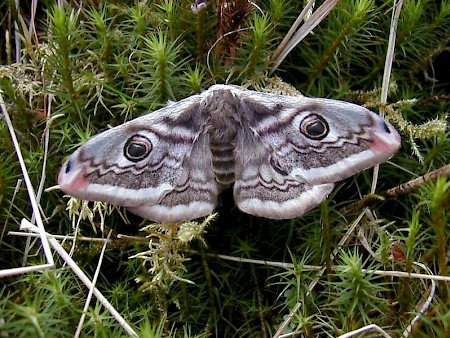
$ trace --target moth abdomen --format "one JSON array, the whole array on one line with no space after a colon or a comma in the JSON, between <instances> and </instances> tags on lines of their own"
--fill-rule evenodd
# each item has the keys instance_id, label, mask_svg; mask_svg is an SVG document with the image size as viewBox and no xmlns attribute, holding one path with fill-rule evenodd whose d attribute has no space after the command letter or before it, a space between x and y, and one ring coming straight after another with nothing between
<instances>
[{"instance_id":1,"label":"moth abdomen","mask_svg":"<svg viewBox=\"0 0 450 338\"><path fill-rule=\"evenodd\" d=\"M212 154L212 159L213 171L215 174L217 182L225 186L232 184L235 180L235 147L233 143L227 142L211 142L210 146Z\"/></svg>"}]
</instances>

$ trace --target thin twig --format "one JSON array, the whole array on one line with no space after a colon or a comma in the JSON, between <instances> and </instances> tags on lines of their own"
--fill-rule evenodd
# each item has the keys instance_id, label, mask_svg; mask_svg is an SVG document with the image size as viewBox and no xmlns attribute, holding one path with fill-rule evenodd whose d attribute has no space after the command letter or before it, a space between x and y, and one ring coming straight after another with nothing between
<instances>
[{"instance_id":1,"label":"thin twig","mask_svg":"<svg viewBox=\"0 0 450 338\"><path fill-rule=\"evenodd\" d=\"M381 96L380 100L381 104L386 104L389 90L389 84L391 76L395 49L395 44L397 28L402 6L403 4L403 0L399 0L398 5L396 1L394 3L394 9L392 15L390 30L389 40L384 69L382 84ZM379 172L379 165L374 166L373 173L371 189L371 193L374 194L375 193L378 180ZM379 115L384 116L383 111L381 110Z\"/></svg>"},{"instance_id":2,"label":"thin twig","mask_svg":"<svg viewBox=\"0 0 450 338\"><path fill-rule=\"evenodd\" d=\"M401 271L390 271L366 269L361 269L361 272L372 275L388 276L402 278L413 278L432 281L429 293L425 301L418 312L403 333L403 337L408 337L412 331L413 326L417 323L428 309L432 303L436 290L436 281L441 281L450 282L450 277L446 276L439 276L433 275L430 269L423 264L418 262L413 262L414 265L424 269L427 274L403 272ZM295 268L294 264L290 263L270 262L268 261L242 258L215 254L206 254L206 256L228 260L254 264L273 266L285 268ZM340 336L338 338L348 338L364 332L375 331L381 333L383 337L390 337L387 333L375 324L371 324ZM318 266L307 265L302 266L303 270L317 270L324 271L326 266ZM281 330L281 326L274 336L280 338L287 337L290 335L277 334ZM296 308L288 315L290 316L295 314L300 307L301 303L297 303ZM188 251L191 253L200 253L193 251ZM330 269L334 269L333 265ZM287 327L283 326L283 330Z\"/></svg>"},{"instance_id":3,"label":"thin twig","mask_svg":"<svg viewBox=\"0 0 450 338\"><path fill-rule=\"evenodd\" d=\"M12 198L11 198L7 214L10 215L11 213L12 208L14 204L15 199L22 183L22 179L18 179L14 190ZM2 232L0 236L0 245L3 240L4 234L6 230L8 225L9 217L7 217L3 226Z\"/></svg>"},{"instance_id":4,"label":"thin twig","mask_svg":"<svg viewBox=\"0 0 450 338\"><path fill-rule=\"evenodd\" d=\"M280 55L286 47L286 46L289 42L297 30L301 23L305 18L307 14L314 5L315 4L315 0L308 0L308 1L301 12L300 13L295 21L290 28L288 32L283 39L280 44L270 58L274 61L278 59Z\"/></svg>"},{"instance_id":5,"label":"thin twig","mask_svg":"<svg viewBox=\"0 0 450 338\"><path fill-rule=\"evenodd\" d=\"M436 292L436 283L432 278L431 281L431 285L429 293L424 303L421 307L417 314L410 323L403 333L403 337L409 337L415 324L419 321L428 309L430 306L433 300L434 296ZM428 267L421 263L415 262L413 262L413 264L423 269L431 275L433 275L431 271Z\"/></svg>"},{"instance_id":6,"label":"thin twig","mask_svg":"<svg viewBox=\"0 0 450 338\"><path fill-rule=\"evenodd\" d=\"M336 5L340 0L326 0L311 16L298 30L288 41L284 42L283 41L284 45L279 47L274 54L272 60L274 64L273 65L271 71L273 73L283 60L309 33L313 31L316 26L325 18ZM299 18L303 15L304 10L300 13ZM301 20L297 19L296 23Z\"/></svg>"},{"instance_id":7,"label":"thin twig","mask_svg":"<svg viewBox=\"0 0 450 338\"><path fill-rule=\"evenodd\" d=\"M212 45L209 49L207 53L207 57L206 62L208 70L213 78L214 78L214 74L211 68L210 63L210 56L213 50L218 43L227 36L233 34L244 31L249 30L254 27L245 27L247 28L242 28L228 32L219 37ZM227 83L227 82L228 81L224 82Z\"/></svg>"},{"instance_id":8,"label":"thin twig","mask_svg":"<svg viewBox=\"0 0 450 338\"><path fill-rule=\"evenodd\" d=\"M59 240L72 240L90 242L99 242L103 243L106 242L110 244L120 240L120 242L124 243L132 241L134 246L135 241L140 241L148 243L149 239L148 238L135 236L117 235L116 239L110 239L91 237L78 236L58 235L53 235L49 234L47 235ZM11 231L7 233L10 235L28 237L39 237L39 235L31 233Z\"/></svg>"},{"instance_id":9,"label":"thin twig","mask_svg":"<svg viewBox=\"0 0 450 338\"><path fill-rule=\"evenodd\" d=\"M38 205L40 205L40 201L45 184L46 176L46 170L48 153L49 139L51 106L53 99L53 95L50 94L48 97L48 105L46 108L45 104L46 100L44 100L44 108L46 112L46 126L44 134L44 150L43 163L42 170L37 192L36 194L36 198ZM23 265L25 265L28 257L29 252L34 245L34 242L32 245L29 239L28 239L25 245L23 259ZM32 213L31 223L35 224L35 213ZM40 209L43 215L45 213Z\"/></svg>"},{"instance_id":10,"label":"thin twig","mask_svg":"<svg viewBox=\"0 0 450 338\"><path fill-rule=\"evenodd\" d=\"M14 19L14 32L15 52L15 61L16 63L20 63L20 58L21 52L20 54L21 48L21 42L19 28L17 21ZM21 13L19 6L19 0L15 0L14 2L16 11L16 13Z\"/></svg>"},{"instance_id":11,"label":"thin twig","mask_svg":"<svg viewBox=\"0 0 450 338\"><path fill-rule=\"evenodd\" d=\"M372 324L368 325L350 332L348 332L342 335L338 336L338 338L348 338L353 337L362 333L368 332L375 331L385 338L391 338L391 336L385 332L382 328L375 324Z\"/></svg>"},{"instance_id":12,"label":"thin twig","mask_svg":"<svg viewBox=\"0 0 450 338\"><path fill-rule=\"evenodd\" d=\"M413 192L432 181L436 180L439 177L450 177L450 163L437 169L412 180L389 189L377 195L370 194L365 196L360 200L349 204L339 209L339 213L347 213L354 210L359 210L364 207L367 207L385 198L390 199L394 199L402 195L408 194Z\"/></svg>"},{"instance_id":13,"label":"thin twig","mask_svg":"<svg viewBox=\"0 0 450 338\"><path fill-rule=\"evenodd\" d=\"M77 264L68 254L55 238L51 234L43 233L48 239L48 241L60 256L67 264L78 277L89 289L93 288L93 293L101 304L108 310L115 319L124 329L129 335L134 337L138 337L137 334L120 314L106 298L102 294L98 289L93 286L93 284L85 273L81 270ZM35 233L39 233L40 230L34 225L25 219L22 219L21 230L34 232Z\"/></svg>"},{"instance_id":14,"label":"thin twig","mask_svg":"<svg viewBox=\"0 0 450 338\"><path fill-rule=\"evenodd\" d=\"M413 273L398 271L375 270L371 269L360 269L364 273L385 276L406 278L425 279L430 280L450 282L450 276L443 276L427 274ZM275 267L279 267L287 269L296 267L293 263L281 262L275 262L262 260L250 259L219 254L207 253L206 256L216 258L243 263L257 264L262 265ZM324 268L324 266L308 265L302 265L302 271L313 270L320 270ZM187 251L192 254L200 254L199 252L192 250ZM334 270L334 266L331 266L331 269Z\"/></svg>"},{"instance_id":15,"label":"thin twig","mask_svg":"<svg viewBox=\"0 0 450 338\"><path fill-rule=\"evenodd\" d=\"M339 242L337 246L333 251L330 258L332 262L339 252L341 247L346 243L364 215L366 210L363 210L353 223L349 228L346 233ZM302 305L302 301L298 301L292 309L283 323L281 324L273 337L278 338L282 335L285 330L294 317L294 316L299 310ZM321 277L325 272L327 267L323 266L318 272L313 281L309 284L307 294L308 295L317 284Z\"/></svg>"},{"instance_id":16,"label":"thin twig","mask_svg":"<svg viewBox=\"0 0 450 338\"><path fill-rule=\"evenodd\" d=\"M107 244L112 232L112 230L111 229L103 245L100 255L96 270L92 281L92 285L89 291L83 311L78 324L77 329L74 335L75 338L78 338L80 335L86 315L87 312L89 308L90 302L92 298L93 293L98 277L102 263Z\"/></svg>"},{"instance_id":17,"label":"thin twig","mask_svg":"<svg viewBox=\"0 0 450 338\"><path fill-rule=\"evenodd\" d=\"M401 195L407 194L412 192L418 189L428 183L428 182L436 180L439 177L450 177L450 163L444 166L428 173L417 178L407 182L399 185L388 190L381 194L383 197L390 198L395 198Z\"/></svg>"},{"instance_id":18,"label":"thin twig","mask_svg":"<svg viewBox=\"0 0 450 338\"><path fill-rule=\"evenodd\" d=\"M51 93L47 97L48 103L46 109L46 125L44 135L44 150L43 163L41 177L38 188L36 197L38 202L40 202L40 199L42 195L42 193L44 189L46 176L46 168L48 155L49 143L49 138L50 124L51 120L50 118L52 106L53 98L54 97Z\"/></svg>"},{"instance_id":19,"label":"thin twig","mask_svg":"<svg viewBox=\"0 0 450 338\"><path fill-rule=\"evenodd\" d=\"M42 269L51 268L55 266L49 243L45 234L45 230L39 208L34 189L28 174L27 170L16 135L2 96L0 92L0 107L2 111L12 139L23 175L25 183L32 207L32 209L36 219L36 223L41 235L41 241L46 259L48 264L41 265ZM0 271L0 277L9 276L26 272L26 268L14 268ZM31 267L34 272L37 267Z\"/></svg>"}]
</instances>

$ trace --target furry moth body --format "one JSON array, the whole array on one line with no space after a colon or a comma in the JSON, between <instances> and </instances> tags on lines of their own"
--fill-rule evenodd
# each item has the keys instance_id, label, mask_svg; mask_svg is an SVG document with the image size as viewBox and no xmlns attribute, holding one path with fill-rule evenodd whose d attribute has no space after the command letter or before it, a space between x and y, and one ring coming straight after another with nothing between
<instances>
[{"instance_id":1,"label":"furry moth body","mask_svg":"<svg viewBox=\"0 0 450 338\"><path fill-rule=\"evenodd\" d=\"M125 207L133 213L157 222L171 222L184 221L208 215L214 210L218 195L222 189L234 183L234 201L242 211L253 215L275 219L296 218L316 206L332 191L335 182L389 159L400 147L400 137L394 127L374 113L360 106L335 100L277 95L252 91L229 85L215 85L205 91L169 105L152 113L135 119L97 135L74 152L63 165L59 174L58 183L64 192L82 199L108 202Z\"/></svg>"}]
</instances>

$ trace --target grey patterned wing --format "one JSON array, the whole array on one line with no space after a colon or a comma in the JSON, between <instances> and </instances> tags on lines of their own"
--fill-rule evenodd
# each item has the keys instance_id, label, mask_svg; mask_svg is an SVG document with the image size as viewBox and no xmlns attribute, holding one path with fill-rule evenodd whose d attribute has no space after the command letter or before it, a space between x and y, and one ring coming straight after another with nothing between
<instances>
[{"instance_id":1,"label":"grey patterned wing","mask_svg":"<svg viewBox=\"0 0 450 338\"><path fill-rule=\"evenodd\" d=\"M333 183L314 185L310 185L298 177L290 175L271 162L271 154L258 137L252 134L249 129L243 128L240 138L246 141L237 143L244 145L241 149L237 148L236 157L236 181L234 185L234 198L237 205L244 212L257 216L275 219L288 219L300 216L316 206L324 200L334 187Z\"/></svg>"},{"instance_id":2,"label":"grey patterned wing","mask_svg":"<svg viewBox=\"0 0 450 338\"><path fill-rule=\"evenodd\" d=\"M396 152L400 145L400 138L397 132L390 124L374 113L362 107L341 101L284 96L247 91L240 91L241 103L240 112L243 128L238 144L252 145L248 148L241 146L236 153L236 169L235 200L242 210L255 215L273 218L291 218L299 216L321 202L331 191L334 183L365 169L387 160Z\"/></svg>"},{"instance_id":3,"label":"grey patterned wing","mask_svg":"<svg viewBox=\"0 0 450 338\"><path fill-rule=\"evenodd\" d=\"M208 135L204 133L206 120L200 107L201 95L195 95L154 112L101 133L90 140L71 155L61 169L58 179L59 185L64 192L82 199L108 202L112 204L123 206L139 216L158 222L174 222L187 220L207 215L215 209L218 192L218 188L211 165L212 160Z\"/></svg>"}]
</instances>

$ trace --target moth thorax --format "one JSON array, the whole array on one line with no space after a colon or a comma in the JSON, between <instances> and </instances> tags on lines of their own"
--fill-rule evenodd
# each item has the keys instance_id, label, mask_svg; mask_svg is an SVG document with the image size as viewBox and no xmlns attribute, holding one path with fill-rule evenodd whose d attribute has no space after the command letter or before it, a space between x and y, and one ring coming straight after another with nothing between
<instances>
[{"instance_id":1,"label":"moth thorax","mask_svg":"<svg viewBox=\"0 0 450 338\"><path fill-rule=\"evenodd\" d=\"M235 145L231 142L224 142L216 141L210 143L212 154L212 158L213 170L215 174L217 182L225 187L231 185L235 180Z\"/></svg>"},{"instance_id":2,"label":"moth thorax","mask_svg":"<svg viewBox=\"0 0 450 338\"><path fill-rule=\"evenodd\" d=\"M221 91L214 91L212 95L207 98L204 103L205 105L204 109L210 113L210 128L209 133L213 141L217 140L220 142L224 141L233 142L236 137L238 131L241 127L241 122L237 112L240 106L240 102L229 90Z\"/></svg>"}]
</instances>

